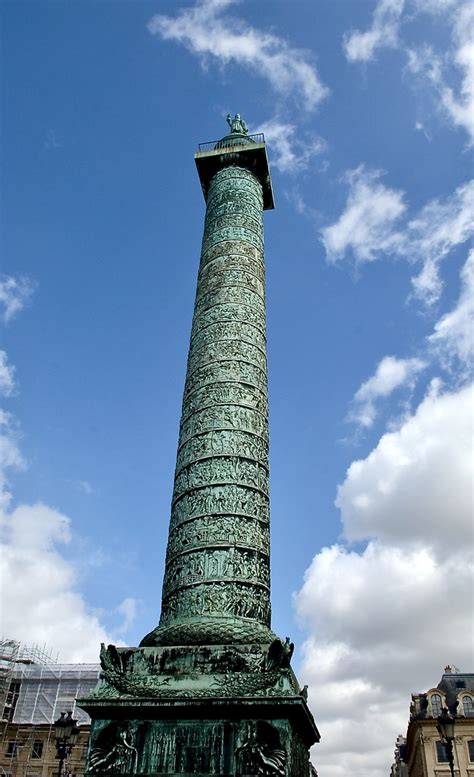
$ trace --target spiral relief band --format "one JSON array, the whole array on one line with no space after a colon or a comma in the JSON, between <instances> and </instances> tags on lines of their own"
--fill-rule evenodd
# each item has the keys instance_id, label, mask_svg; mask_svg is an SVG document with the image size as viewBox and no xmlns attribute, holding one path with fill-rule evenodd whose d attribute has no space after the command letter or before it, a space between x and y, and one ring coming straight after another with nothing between
<instances>
[{"instance_id":1,"label":"spiral relief band","mask_svg":"<svg viewBox=\"0 0 474 777\"><path fill-rule=\"evenodd\" d=\"M179 639L180 627L192 641L204 627L208 639L214 618L221 641L227 625L228 639L237 640L240 633L268 636L270 620L268 425L264 256L263 251L263 198L261 182L247 168L231 165L220 169L210 181L184 393L162 601L160 625L155 632L155 639L166 641L167 634Z\"/></svg>"}]
</instances>

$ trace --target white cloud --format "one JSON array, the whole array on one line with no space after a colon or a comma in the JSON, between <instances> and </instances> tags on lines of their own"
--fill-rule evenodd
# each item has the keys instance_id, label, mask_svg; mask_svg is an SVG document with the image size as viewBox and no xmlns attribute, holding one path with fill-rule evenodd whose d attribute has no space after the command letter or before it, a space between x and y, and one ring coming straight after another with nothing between
<instances>
[{"instance_id":1,"label":"white cloud","mask_svg":"<svg viewBox=\"0 0 474 777\"><path fill-rule=\"evenodd\" d=\"M472 598L472 430L473 417L472 386L441 395L435 385L412 415L394 433L384 434L375 449L363 460L352 463L337 495L346 538L352 540L370 539L364 551L351 550L339 544L318 552L306 573L304 584L295 599L298 615L310 634L303 648L301 680L310 686L310 703L322 734L321 744L315 748L315 761L327 777L378 777L389 772L394 738L407 727L410 692L427 689L437 683L447 662L469 671L471 658L470 643L462 636L469 633ZM370 747L366 747L368 730L370 734Z\"/></svg>"},{"instance_id":2,"label":"white cloud","mask_svg":"<svg viewBox=\"0 0 474 777\"><path fill-rule=\"evenodd\" d=\"M0 303L1 317L6 324L19 312L25 307L34 290L34 285L28 278L22 277L15 278L11 276L4 276L0 281Z\"/></svg>"},{"instance_id":3,"label":"white cloud","mask_svg":"<svg viewBox=\"0 0 474 777\"><path fill-rule=\"evenodd\" d=\"M383 540L403 544L424 543L435 548L439 554L453 547L461 548L472 540L472 492L473 461L471 455L474 404L471 386L464 387L456 393L439 394L435 384L416 410L397 431L384 434L376 447L365 460L354 461L349 467L344 483L339 486L336 503L341 511L345 537L352 542L376 537Z\"/></svg>"},{"instance_id":4,"label":"white cloud","mask_svg":"<svg viewBox=\"0 0 474 777\"><path fill-rule=\"evenodd\" d=\"M402 359L392 356L386 356L379 363L374 374L360 386L353 398L353 408L350 413L349 419L367 428L372 426L377 415L376 402L379 398L386 398L397 389L404 385L408 385L412 388L419 372L426 367L426 363L419 358Z\"/></svg>"},{"instance_id":5,"label":"white cloud","mask_svg":"<svg viewBox=\"0 0 474 777\"><path fill-rule=\"evenodd\" d=\"M469 633L472 569L465 558L439 560L428 550L408 551L374 542L362 553L350 552L339 546L323 549L314 559L306 574L304 585L295 600L300 619L312 634L304 644L301 678L310 688L309 702L322 735L321 743L315 747L315 761L324 777L377 777L389 773L395 736L406 729L411 693L436 685L448 660L469 671L471 659L469 640L461 637Z\"/></svg>"},{"instance_id":6,"label":"white cloud","mask_svg":"<svg viewBox=\"0 0 474 777\"><path fill-rule=\"evenodd\" d=\"M415 0L411 8L411 14L403 16L405 0L379 0L374 12L372 26L366 31L352 31L343 37L343 47L349 62L369 62L375 59L377 51L383 48L403 48L407 56L407 70L423 79L423 89L428 84L433 88L437 96L437 105L449 119L455 127L463 128L474 143L474 6L471 1L451 0ZM399 33L402 20L409 23L420 14L429 13L442 18L443 24L451 28L451 40L446 50L436 50L427 42L418 42L416 49L408 47L400 40Z\"/></svg>"},{"instance_id":7,"label":"white cloud","mask_svg":"<svg viewBox=\"0 0 474 777\"><path fill-rule=\"evenodd\" d=\"M82 596L76 589L76 575L74 567L63 555L60 548L71 540L70 519L42 503L32 505L21 505L8 514L1 516L4 539L0 559L2 586L2 633L28 643L45 644L59 652L61 660L75 662L97 661L101 641L109 642L113 640L101 623L98 616L86 604Z\"/></svg>"},{"instance_id":8,"label":"white cloud","mask_svg":"<svg viewBox=\"0 0 474 777\"><path fill-rule=\"evenodd\" d=\"M58 139L57 132L53 129L49 129L46 133L43 145L46 150L51 150L56 149L61 147L62 145Z\"/></svg>"},{"instance_id":9,"label":"white cloud","mask_svg":"<svg viewBox=\"0 0 474 777\"><path fill-rule=\"evenodd\" d=\"M471 250L461 272L461 290L458 302L455 308L444 316L435 324L434 333L428 338L442 361L449 369L457 359L461 366L461 375L465 375L471 372L474 362L474 249Z\"/></svg>"},{"instance_id":10,"label":"white cloud","mask_svg":"<svg viewBox=\"0 0 474 777\"><path fill-rule=\"evenodd\" d=\"M121 635L126 633L134 623L138 611L139 601L132 597L126 597L115 610L123 617L123 622L115 629L115 633Z\"/></svg>"},{"instance_id":11,"label":"white cloud","mask_svg":"<svg viewBox=\"0 0 474 777\"><path fill-rule=\"evenodd\" d=\"M159 35L165 40L173 40L183 44L205 64L211 57L224 66L233 63L244 66L267 79L274 90L281 95L296 95L303 106L310 111L329 93L328 88L322 83L315 68L304 51L292 48L284 39L270 33L261 31L247 24L244 20L224 13L236 0L201 0L193 6L183 9L173 17L160 14L153 16L147 27L153 35Z\"/></svg>"},{"instance_id":12,"label":"white cloud","mask_svg":"<svg viewBox=\"0 0 474 777\"><path fill-rule=\"evenodd\" d=\"M79 480L78 482L77 480L77 485L80 490L87 495L90 495L94 494L94 489L89 482L90 481L84 480Z\"/></svg>"},{"instance_id":13,"label":"white cloud","mask_svg":"<svg viewBox=\"0 0 474 777\"><path fill-rule=\"evenodd\" d=\"M474 233L474 179L456 188L455 192L442 201L435 199L422 208L418 215L408 223L403 240L399 245L402 252L410 259L422 261L422 268L419 274L412 279L414 295L427 304L432 304L439 298L442 288L442 282L439 275L439 267L442 260L457 246L464 244Z\"/></svg>"},{"instance_id":14,"label":"white cloud","mask_svg":"<svg viewBox=\"0 0 474 777\"><path fill-rule=\"evenodd\" d=\"M274 118L260 125L255 129L255 133L264 133L273 166L279 169L283 172L296 173L307 168L311 160L316 156L323 154L327 150L327 145L323 138L316 135L302 136L294 124L282 122L278 119Z\"/></svg>"},{"instance_id":15,"label":"white cloud","mask_svg":"<svg viewBox=\"0 0 474 777\"><path fill-rule=\"evenodd\" d=\"M419 12L427 12L437 14L443 13L451 8L459 2L459 0L415 0L415 5Z\"/></svg>"},{"instance_id":16,"label":"white cloud","mask_svg":"<svg viewBox=\"0 0 474 777\"><path fill-rule=\"evenodd\" d=\"M372 25L370 29L364 32L356 30L344 35L343 42L345 54L349 62L367 62L373 60L378 49L385 48L396 48L399 42L398 35L400 20L404 6L404 0L379 0L374 12Z\"/></svg>"},{"instance_id":17,"label":"white cloud","mask_svg":"<svg viewBox=\"0 0 474 777\"><path fill-rule=\"evenodd\" d=\"M5 351L0 350L0 393L6 397L11 396L15 388L15 367L8 363L8 357Z\"/></svg>"},{"instance_id":18,"label":"white cloud","mask_svg":"<svg viewBox=\"0 0 474 777\"><path fill-rule=\"evenodd\" d=\"M444 82L440 81L439 86L443 105L455 125L464 128L474 143L474 6L470 2L461 5L457 8L453 28L453 49L452 56L453 62L461 74L461 85L457 91Z\"/></svg>"},{"instance_id":19,"label":"white cloud","mask_svg":"<svg viewBox=\"0 0 474 777\"><path fill-rule=\"evenodd\" d=\"M435 199L428 202L414 218L403 224L400 218L407 212L403 192L389 188L380 182L381 172L367 169L362 166L345 174L349 189L346 205L336 222L322 229L321 233L328 262L334 262L351 253L358 263L373 261L386 254L403 257L411 262L419 262L422 266L417 275L412 278L413 294L427 304L432 304L439 298L443 286L439 273L440 263L456 247L465 243L474 233L474 179L461 185L450 195L443 200Z\"/></svg>"},{"instance_id":20,"label":"white cloud","mask_svg":"<svg viewBox=\"0 0 474 777\"><path fill-rule=\"evenodd\" d=\"M321 230L322 237L328 261L334 262L344 257L347 251L351 251L357 262L367 262L375 260L379 253L395 251L400 241L400 237L394 228L406 209L402 192L387 187L380 182L381 171L367 169L362 165L356 169L348 172L345 177L349 184L349 193L344 211L335 223Z\"/></svg>"},{"instance_id":21,"label":"white cloud","mask_svg":"<svg viewBox=\"0 0 474 777\"><path fill-rule=\"evenodd\" d=\"M452 33L450 44L445 52L437 52L428 43L415 49L407 49L408 61L407 66L409 71L423 79L423 87L427 83L434 89L438 98L437 104L455 126L463 128L474 142L474 7L471 2L462 2L446 0L428 0L424 2L420 0L417 4L417 11L426 13L443 14L443 22L451 27Z\"/></svg>"},{"instance_id":22,"label":"white cloud","mask_svg":"<svg viewBox=\"0 0 474 777\"><path fill-rule=\"evenodd\" d=\"M9 413L0 409L0 509L7 507L11 500L12 496L9 487L9 471L22 470L25 466L25 462L20 452L18 445L18 432L14 417Z\"/></svg>"}]
</instances>

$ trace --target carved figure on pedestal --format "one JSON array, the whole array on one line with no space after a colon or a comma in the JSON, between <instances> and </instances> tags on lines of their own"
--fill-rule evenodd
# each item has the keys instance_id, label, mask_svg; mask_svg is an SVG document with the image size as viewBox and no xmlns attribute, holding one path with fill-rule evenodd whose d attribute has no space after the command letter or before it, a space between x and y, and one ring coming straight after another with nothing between
<instances>
[{"instance_id":1,"label":"carved figure on pedestal","mask_svg":"<svg viewBox=\"0 0 474 777\"><path fill-rule=\"evenodd\" d=\"M237 775L279 775L284 776L286 772L285 768L287 757L286 751L281 745L278 731L271 725L263 721L254 722L250 721L247 726L243 744L236 750L237 764Z\"/></svg>"},{"instance_id":2,"label":"carved figure on pedestal","mask_svg":"<svg viewBox=\"0 0 474 777\"><path fill-rule=\"evenodd\" d=\"M89 772L99 775L104 773L121 774L136 774L138 759L138 750L133 743L135 736L133 724L125 722L123 723L112 723L101 730L93 740L89 760Z\"/></svg>"}]
</instances>

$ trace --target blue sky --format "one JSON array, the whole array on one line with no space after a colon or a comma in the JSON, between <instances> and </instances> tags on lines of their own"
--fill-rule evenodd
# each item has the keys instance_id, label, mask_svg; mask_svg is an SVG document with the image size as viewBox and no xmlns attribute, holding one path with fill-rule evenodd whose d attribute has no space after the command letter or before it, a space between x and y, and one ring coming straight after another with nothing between
<instances>
[{"instance_id":1,"label":"blue sky","mask_svg":"<svg viewBox=\"0 0 474 777\"><path fill-rule=\"evenodd\" d=\"M269 2L214 0L197 2L36 2L3 3L2 82L2 273L0 297L4 325L0 363L0 386L5 398L2 445L5 607L3 631L11 637L48 644L66 660L96 660L101 639L135 644L157 623L181 400L205 205L192 158L196 145L226 134L225 114L240 111L252 131L266 132L277 210L265 214L270 394L273 627L295 638L300 679L310 685L310 702L324 739L314 755L322 777L372 777L388 771L395 738L406 726L410 694L436 684L446 662L472 670L468 641L471 580L467 554L472 538L470 479L472 420L472 292L474 288L472 151L474 102L471 36L474 14L463 0Z\"/></svg>"}]
</instances>

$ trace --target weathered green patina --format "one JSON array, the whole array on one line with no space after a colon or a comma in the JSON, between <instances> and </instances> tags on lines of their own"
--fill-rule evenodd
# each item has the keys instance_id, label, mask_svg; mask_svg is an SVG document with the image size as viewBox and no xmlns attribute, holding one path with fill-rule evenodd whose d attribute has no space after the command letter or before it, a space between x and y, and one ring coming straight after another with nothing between
<instances>
[{"instance_id":1,"label":"weathered green patina","mask_svg":"<svg viewBox=\"0 0 474 777\"><path fill-rule=\"evenodd\" d=\"M268 427L265 300L263 248L263 204L261 187L254 175L245 168L232 165L218 171L210 182L181 421L164 582L160 626L143 640L142 645L167 644L208 644L268 642L275 636L269 631L270 618Z\"/></svg>"},{"instance_id":2,"label":"weathered green patina","mask_svg":"<svg viewBox=\"0 0 474 777\"><path fill-rule=\"evenodd\" d=\"M320 737L290 664L293 647L289 639L279 640L270 628L268 425L263 210L274 206L264 141L250 137L245 122L238 115L227 118L231 133L195 157L207 207L183 402L159 625L135 648L101 647L102 679L94 693L81 704L93 717L88 774L93 775L246 775L280 775L302 777L309 774L308 747Z\"/></svg>"}]
</instances>

